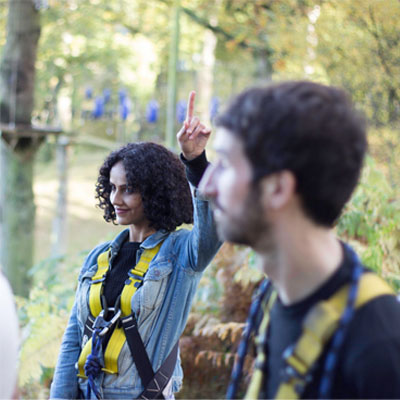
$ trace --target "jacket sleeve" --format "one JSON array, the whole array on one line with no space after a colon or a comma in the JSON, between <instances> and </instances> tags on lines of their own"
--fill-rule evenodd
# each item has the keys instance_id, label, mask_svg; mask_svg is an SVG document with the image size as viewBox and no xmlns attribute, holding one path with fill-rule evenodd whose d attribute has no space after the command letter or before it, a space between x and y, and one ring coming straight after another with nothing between
<instances>
[{"instance_id":1,"label":"jacket sleeve","mask_svg":"<svg viewBox=\"0 0 400 400\"><path fill-rule=\"evenodd\" d=\"M190 268L196 272L200 272L205 269L215 255L222 244L217 234L214 217L208 200L203 197L195 187L191 186L194 208L194 227L185 237L179 249L180 254L183 252Z\"/></svg>"},{"instance_id":2,"label":"jacket sleeve","mask_svg":"<svg viewBox=\"0 0 400 400\"><path fill-rule=\"evenodd\" d=\"M78 398L78 380L75 365L78 359L80 352L80 336L77 318L77 304L75 300L66 330L63 337L59 355L51 387L50 394L50 399L73 399Z\"/></svg>"}]
</instances>

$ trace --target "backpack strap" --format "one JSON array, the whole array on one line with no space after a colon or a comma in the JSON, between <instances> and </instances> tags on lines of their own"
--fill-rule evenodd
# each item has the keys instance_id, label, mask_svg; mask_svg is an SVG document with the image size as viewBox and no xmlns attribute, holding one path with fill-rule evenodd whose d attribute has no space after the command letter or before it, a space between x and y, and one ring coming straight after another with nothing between
<instances>
[{"instance_id":1,"label":"backpack strap","mask_svg":"<svg viewBox=\"0 0 400 400\"><path fill-rule=\"evenodd\" d=\"M324 351L325 347L338 327L339 320L345 308L349 290L349 285L345 285L330 298L328 300L320 302L309 311L303 323L303 332L295 345L288 348L283 355L287 365L285 371L285 381L279 386L276 398L294 399L298 399L310 378L309 375L311 368ZM360 277L359 287L355 303L356 309L361 307L370 301L380 296L387 295L394 295L393 291L388 284L376 275L372 273L365 273Z\"/></svg>"},{"instance_id":2,"label":"backpack strap","mask_svg":"<svg viewBox=\"0 0 400 400\"><path fill-rule=\"evenodd\" d=\"M277 292L274 290L262 305L263 315L264 315L261 322L256 339L257 353L257 357L255 362L254 371L248 388L244 399L257 399L262 388L264 379L264 371L267 361L267 357L265 353L265 340L266 340L270 317L270 311L277 297Z\"/></svg>"}]
</instances>

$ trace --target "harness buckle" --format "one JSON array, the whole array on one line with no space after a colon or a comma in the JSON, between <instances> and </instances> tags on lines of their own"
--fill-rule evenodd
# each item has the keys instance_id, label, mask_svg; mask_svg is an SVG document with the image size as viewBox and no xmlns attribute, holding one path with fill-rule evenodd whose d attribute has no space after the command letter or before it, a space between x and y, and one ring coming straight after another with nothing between
<instances>
[{"instance_id":1,"label":"harness buckle","mask_svg":"<svg viewBox=\"0 0 400 400\"><path fill-rule=\"evenodd\" d=\"M306 386L312 379L308 369L301 359L298 358L295 352L295 346L291 345L285 350L283 354L283 358L286 364L284 368L281 372L282 376L284 382L288 383L292 380L294 389L299 396L301 396Z\"/></svg>"},{"instance_id":2,"label":"harness buckle","mask_svg":"<svg viewBox=\"0 0 400 400\"><path fill-rule=\"evenodd\" d=\"M103 309L100 313L96 318L93 325L93 329L101 329L100 333L98 334L100 337L104 336L119 319L121 315L121 311L118 307L117 311L114 307L108 307L110 308ZM113 317L108 321L105 319L110 311L114 313Z\"/></svg>"}]
</instances>

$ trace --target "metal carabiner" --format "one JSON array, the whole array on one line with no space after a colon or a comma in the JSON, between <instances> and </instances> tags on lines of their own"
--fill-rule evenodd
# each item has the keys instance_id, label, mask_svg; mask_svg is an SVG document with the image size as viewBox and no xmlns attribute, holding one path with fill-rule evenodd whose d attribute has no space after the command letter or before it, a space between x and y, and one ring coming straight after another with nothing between
<instances>
[{"instance_id":1,"label":"metal carabiner","mask_svg":"<svg viewBox=\"0 0 400 400\"><path fill-rule=\"evenodd\" d=\"M107 325L100 331L99 335L100 337L104 336L119 319L121 315L121 311L119 308L115 313L115 309L113 308L109 308L108 311L114 311L114 315L110 321L107 321Z\"/></svg>"},{"instance_id":2,"label":"metal carabiner","mask_svg":"<svg viewBox=\"0 0 400 400\"><path fill-rule=\"evenodd\" d=\"M108 325L108 321L106 321L105 316L106 313L104 309L103 309L95 319L92 328L95 329L102 329Z\"/></svg>"}]
</instances>

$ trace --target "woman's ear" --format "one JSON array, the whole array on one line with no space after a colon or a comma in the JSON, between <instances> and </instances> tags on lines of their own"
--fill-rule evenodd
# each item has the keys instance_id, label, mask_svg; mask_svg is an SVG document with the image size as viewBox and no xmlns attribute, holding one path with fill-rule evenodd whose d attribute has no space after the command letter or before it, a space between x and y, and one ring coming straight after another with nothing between
<instances>
[{"instance_id":1,"label":"woman's ear","mask_svg":"<svg viewBox=\"0 0 400 400\"><path fill-rule=\"evenodd\" d=\"M269 175L263 178L260 183L261 189L262 198L262 202L268 209L272 209L277 210L284 207L288 204L295 194L296 190L296 179L293 173L287 170L284 170L279 172Z\"/></svg>"}]
</instances>

